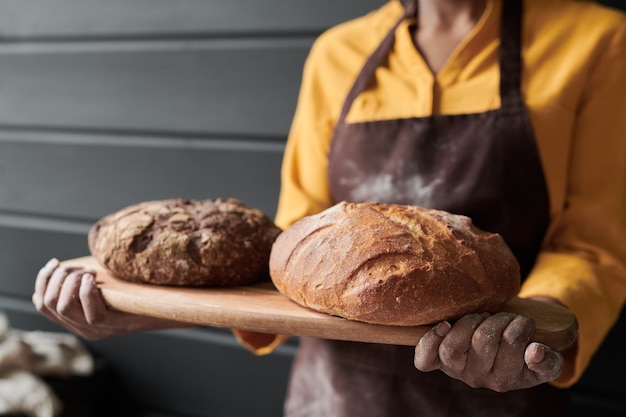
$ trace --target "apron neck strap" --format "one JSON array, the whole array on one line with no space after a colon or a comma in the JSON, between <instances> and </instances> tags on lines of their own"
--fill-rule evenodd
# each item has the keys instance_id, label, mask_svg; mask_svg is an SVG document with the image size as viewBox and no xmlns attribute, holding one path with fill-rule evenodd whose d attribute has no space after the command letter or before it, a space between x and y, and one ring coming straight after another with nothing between
<instances>
[{"instance_id":1,"label":"apron neck strap","mask_svg":"<svg viewBox=\"0 0 626 417\"><path fill-rule=\"evenodd\" d=\"M362 69L359 75L355 81L344 102L339 121L343 122L353 102L360 93L365 90L372 79L377 68L385 59L392 48L395 41L395 32L399 25L405 20L411 17L416 13L417 5L416 1L411 1L406 4L403 15L399 18L373 53L369 56Z\"/></svg>"},{"instance_id":2,"label":"apron neck strap","mask_svg":"<svg viewBox=\"0 0 626 417\"><path fill-rule=\"evenodd\" d=\"M501 107L506 107L522 103L521 92L521 83L522 63L521 48L522 28L523 0L503 0L503 6L500 36L499 58L500 70L500 87Z\"/></svg>"},{"instance_id":3,"label":"apron neck strap","mask_svg":"<svg viewBox=\"0 0 626 417\"><path fill-rule=\"evenodd\" d=\"M500 35L499 61L500 67L500 87L501 107L522 103L520 90L522 65L521 52L521 26L523 6L523 0L503 0L503 5ZM395 33L400 24L405 20L414 16L417 11L417 0L410 0L405 6L403 14L392 27L377 48L368 58L354 83L345 100L340 115L339 122L343 122L353 102L359 94L365 90L374 76L377 67L385 60L395 41Z\"/></svg>"}]
</instances>

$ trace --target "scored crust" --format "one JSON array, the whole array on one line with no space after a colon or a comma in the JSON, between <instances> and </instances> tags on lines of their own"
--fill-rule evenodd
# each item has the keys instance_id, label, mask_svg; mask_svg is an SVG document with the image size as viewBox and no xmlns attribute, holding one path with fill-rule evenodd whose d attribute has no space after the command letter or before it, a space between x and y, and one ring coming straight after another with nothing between
<instances>
[{"instance_id":1,"label":"scored crust","mask_svg":"<svg viewBox=\"0 0 626 417\"><path fill-rule=\"evenodd\" d=\"M259 210L247 206L238 200L230 198L219 198L214 200L169 199L143 202L129 206L102 218L93 225L88 235L88 243L90 251L100 264L117 277L125 280L163 285L194 286L227 286L248 284L269 278L268 263L271 246L280 230L269 217Z\"/></svg>"},{"instance_id":2,"label":"scored crust","mask_svg":"<svg viewBox=\"0 0 626 417\"><path fill-rule=\"evenodd\" d=\"M473 312L495 311L518 293L520 283L519 266L514 256L500 235L483 231L475 227L468 217L412 206L369 203L348 203L342 202L316 215L305 217L283 232L274 243L270 258L270 274L276 287L289 298L299 304L324 313L369 323L406 326L429 324L460 317Z\"/></svg>"}]
</instances>

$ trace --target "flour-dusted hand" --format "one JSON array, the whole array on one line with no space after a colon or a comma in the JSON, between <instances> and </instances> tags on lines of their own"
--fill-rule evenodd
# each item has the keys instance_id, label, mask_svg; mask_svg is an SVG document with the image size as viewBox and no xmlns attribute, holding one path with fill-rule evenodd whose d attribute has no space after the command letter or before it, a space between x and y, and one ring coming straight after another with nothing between
<instances>
[{"instance_id":1,"label":"flour-dusted hand","mask_svg":"<svg viewBox=\"0 0 626 417\"><path fill-rule=\"evenodd\" d=\"M96 283L96 272L91 269L73 266L65 266L55 259L51 259L39 272L36 279L34 292L32 299L38 311L52 321L57 323L74 333L87 339L94 340L145 330L189 326L182 323L137 315L118 311L108 308Z\"/></svg>"},{"instance_id":2,"label":"flour-dusted hand","mask_svg":"<svg viewBox=\"0 0 626 417\"><path fill-rule=\"evenodd\" d=\"M431 371L439 369L451 377L461 380L473 387L481 387L500 392L529 388L555 379L563 372L564 362L561 354L542 344L531 341L535 328L534 321L526 316L507 313L491 314L471 314L463 317L452 325L446 321L435 326L418 341L415 352L415 367L421 371Z\"/></svg>"}]
</instances>

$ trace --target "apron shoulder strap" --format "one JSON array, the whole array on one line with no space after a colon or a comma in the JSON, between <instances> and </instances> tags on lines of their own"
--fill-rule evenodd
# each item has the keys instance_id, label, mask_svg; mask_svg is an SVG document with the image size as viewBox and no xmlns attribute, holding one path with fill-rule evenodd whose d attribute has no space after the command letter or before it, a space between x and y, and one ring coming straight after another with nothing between
<instances>
[{"instance_id":1,"label":"apron shoulder strap","mask_svg":"<svg viewBox=\"0 0 626 417\"><path fill-rule=\"evenodd\" d=\"M499 57L500 71L500 87L501 107L503 108L522 104L521 91L522 60L521 53L523 0L503 0L503 6L500 39Z\"/></svg>"},{"instance_id":2,"label":"apron shoulder strap","mask_svg":"<svg viewBox=\"0 0 626 417\"><path fill-rule=\"evenodd\" d=\"M385 59L392 48L395 40L395 31L402 22L414 14L417 6L415 0L411 0L406 5L402 15L393 26L373 53L369 56L355 81L344 102L340 115L339 122L343 122L353 102L358 95L367 88L367 86L372 79L377 68Z\"/></svg>"}]
</instances>

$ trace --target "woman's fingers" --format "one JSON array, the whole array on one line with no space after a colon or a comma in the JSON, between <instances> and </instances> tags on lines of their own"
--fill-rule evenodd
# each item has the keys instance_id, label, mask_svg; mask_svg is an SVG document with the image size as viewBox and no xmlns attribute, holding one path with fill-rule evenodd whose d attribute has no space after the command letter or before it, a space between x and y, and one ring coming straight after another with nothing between
<instances>
[{"instance_id":1,"label":"woman's fingers","mask_svg":"<svg viewBox=\"0 0 626 417\"><path fill-rule=\"evenodd\" d=\"M441 368L441 362L439 358L439 348L442 341L451 329L451 323L444 321L435 326L426 333L419 341L415 349L414 364L417 369L424 372L428 372L437 369Z\"/></svg>"},{"instance_id":2,"label":"woman's fingers","mask_svg":"<svg viewBox=\"0 0 626 417\"><path fill-rule=\"evenodd\" d=\"M96 282L96 275L95 271L81 267L72 267L60 264L58 260L52 258L38 273L32 298L35 305L40 312L49 319L57 323L76 334L90 340L97 340L130 332L151 329L174 327L188 327L188 325L167 320L141 316L109 309Z\"/></svg>"},{"instance_id":3,"label":"woman's fingers","mask_svg":"<svg viewBox=\"0 0 626 417\"><path fill-rule=\"evenodd\" d=\"M477 387L486 387L499 392L508 391L512 389L525 388L536 384L527 378L528 369L526 369L524 361L524 352L534 333L535 327L533 320L525 316L506 313L500 313L485 322L485 327L493 331L494 344L490 347L495 354L490 350L487 356L478 355L471 361L472 365L468 366L467 381L470 385Z\"/></svg>"},{"instance_id":4,"label":"woman's fingers","mask_svg":"<svg viewBox=\"0 0 626 417\"><path fill-rule=\"evenodd\" d=\"M535 322L528 317L509 313L498 313L493 315L485 314L471 314L463 317L451 326L446 322L440 323L423 336L416 347L415 356L415 367L423 372L439 369L451 377L462 380L471 386L487 388L501 392L517 389L523 389L553 380L559 376L564 366L563 358L559 353L542 344L531 342L535 329Z\"/></svg>"},{"instance_id":5,"label":"woman's fingers","mask_svg":"<svg viewBox=\"0 0 626 417\"><path fill-rule=\"evenodd\" d=\"M56 310L57 314L75 323L83 323L85 322L83 309L79 297L79 291L83 277L85 273L82 271L73 271L67 275L60 288L58 300L56 306Z\"/></svg>"},{"instance_id":6,"label":"woman's fingers","mask_svg":"<svg viewBox=\"0 0 626 417\"><path fill-rule=\"evenodd\" d=\"M478 327L472 336L470 349L468 353L468 362L466 368L466 372L476 375L483 375L491 371L494 367L504 333L516 316L510 313L499 313L485 319Z\"/></svg>"},{"instance_id":7,"label":"woman's fingers","mask_svg":"<svg viewBox=\"0 0 626 417\"><path fill-rule=\"evenodd\" d=\"M58 297L59 299L62 284L69 272L66 267L58 266L52 273L47 283L43 296L43 304L47 310L56 313L57 311Z\"/></svg>"},{"instance_id":8,"label":"woman's fingers","mask_svg":"<svg viewBox=\"0 0 626 417\"><path fill-rule=\"evenodd\" d=\"M94 274L88 273L83 276L80 287L79 295L82 305L85 318L88 323L93 325L96 324L100 324L104 319L107 313L107 307L97 285Z\"/></svg>"},{"instance_id":9,"label":"woman's fingers","mask_svg":"<svg viewBox=\"0 0 626 417\"><path fill-rule=\"evenodd\" d=\"M564 360L562 355L545 345L535 342L531 342L525 350L524 359L526 365L531 372L532 372L539 383L548 382L557 378L563 370L564 366Z\"/></svg>"},{"instance_id":10,"label":"woman's fingers","mask_svg":"<svg viewBox=\"0 0 626 417\"><path fill-rule=\"evenodd\" d=\"M79 295L81 283L85 275L90 275L93 281L93 273L89 270L79 267L73 267L61 265L59 261L55 259L50 259L45 266L40 269L35 282L35 288L32 299L37 309L43 314L54 321L61 324L81 324L85 323L84 314Z\"/></svg>"},{"instance_id":11,"label":"woman's fingers","mask_svg":"<svg viewBox=\"0 0 626 417\"><path fill-rule=\"evenodd\" d=\"M475 331L488 316L479 314L470 314L459 319L454 325L448 334L441 343L439 350L439 355L442 365L441 369L452 377L459 378L466 368L473 336Z\"/></svg>"},{"instance_id":12,"label":"woman's fingers","mask_svg":"<svg viewBox=\"0 0 626 417\"><path fill-rule=\"evenodd\" d=\"M56 269L59 265L59 261L53 258L46 263L40 270L37 275L35 283L35 287L33 295L33 302L39 310L43 307L43 297L48 284L48 282L52 274Z\"/></svg>"}]
</instances>

